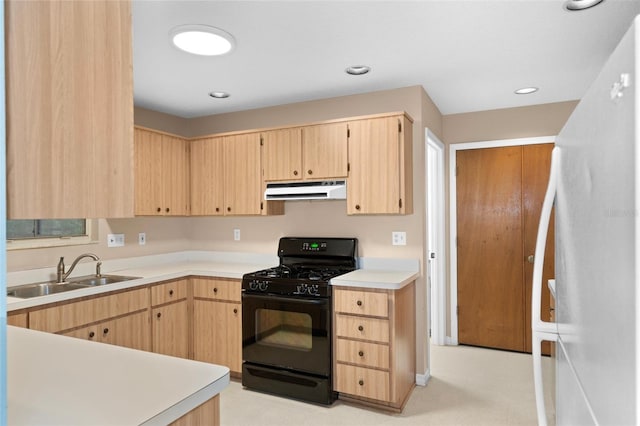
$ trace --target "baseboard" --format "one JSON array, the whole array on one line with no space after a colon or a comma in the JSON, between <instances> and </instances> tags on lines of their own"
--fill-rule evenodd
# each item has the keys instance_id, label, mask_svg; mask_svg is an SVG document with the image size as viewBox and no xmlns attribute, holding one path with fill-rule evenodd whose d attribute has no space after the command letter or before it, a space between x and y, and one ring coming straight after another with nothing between
<instances>
[{"instance_id":1,"label":"baseboard","mask_svg":"<svg viewBox=\"0 0 640 426\"><path fill-rule=\"evenodd\" d=\"M416 374L416 385L421 386L426 386L430 378L430 371L431 370L427 369L424 374Z\"/></svg>"}]
</instances>

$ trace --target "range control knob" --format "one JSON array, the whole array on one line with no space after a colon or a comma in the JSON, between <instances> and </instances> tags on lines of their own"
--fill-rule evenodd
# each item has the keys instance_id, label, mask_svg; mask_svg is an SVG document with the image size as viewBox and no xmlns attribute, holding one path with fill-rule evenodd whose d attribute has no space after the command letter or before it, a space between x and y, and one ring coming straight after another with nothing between
<instances>
[{"instance_id":1,"label":"range control knob","mask_svg":"<svg viewBox=\"0 0 640 426\"><path fill-rule=\"evenodd\" d=\"M296 294L298 294L302 295L307 293L309 289L306 284L300 284L296 286L297 289Z\"/></svg>"},{"instance_id":2,"label":"range control knob","mask_svg":"<svg viewBox=\"0 0 640 426\"><path fill-rule=\"evenodd\" d=\"M258 288L258 282L255 280L249 282L249 286L250 290L257 290Z\"/></svg>"},{"instance_id":3,"label":"range control knob","mask_svg":"<svg viewBox=\"0 0 640 426\"><path fill-rule=\"evenodd\" d=\"M268 288L268 283L267 281L263 281L258 283L258 287L260 291L265 292Z\"/></svg>"},{"instance_id":4,"label":"range control knob","mask_svg":"<svg viewBox=\"0 0 640 426\"><path fill-rule=\"evenodd\" d=\"M314 284L309 287L308 288L308 294L316 296L319 295L319 288L318 284Z\"/></svg>"}]
</instances>

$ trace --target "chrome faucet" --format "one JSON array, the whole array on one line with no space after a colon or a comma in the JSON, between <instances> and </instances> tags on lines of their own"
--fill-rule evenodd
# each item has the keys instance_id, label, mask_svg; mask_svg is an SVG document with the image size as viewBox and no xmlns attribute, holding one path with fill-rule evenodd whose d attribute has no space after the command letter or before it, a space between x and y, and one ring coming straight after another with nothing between
<instances>
[{"instance_id":1,"label":"chrome faucet","mask_svg":"<svg viewBox=\"0 0 640 426\"><path fill-rule=\"evenodd\" d=\"M90 253L86 253L80 255L74 260L69 269L67 273L65 270L64 257L61 257L57 266L57 283L61 283L65 282L68 277L74 269L78 262L82 259L86 257L92 258L93 260L97 261L96 268L96 276L101 276L101 265L102 263L97 255Z\"/></svg>"}]
</instances>

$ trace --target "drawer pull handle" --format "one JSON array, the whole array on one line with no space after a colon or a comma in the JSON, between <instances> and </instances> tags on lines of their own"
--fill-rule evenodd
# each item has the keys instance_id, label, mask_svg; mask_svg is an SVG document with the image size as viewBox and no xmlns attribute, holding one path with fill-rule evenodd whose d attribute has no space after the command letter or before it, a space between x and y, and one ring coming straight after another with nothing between
<instances>
[{"instance_id":1,"label":"drawer pull handle","mask_svg":"<svg viewBox=\"0 0 640 426\"><path fill-rule=\"evenodd\" d=\"M356 302L357 306L362 306L363 302L360 300L359 300Z\"/></svg>"},{"instance_id":2,"label":"drawer pull handle","mask_svg":"<svg viewBox=\"0 0 640 426\"><path fill-rule=\"evenodd\" d=\"M238 313L238 309L236 308L234 308L233 311L234 314L237 314Z\"/></svg>"},{"instance_id":3,"label":"drawer pull handle","mask_svg":"<svg viewBox=\"0 0 640 426\"><path fill-rule=\"evenodd\" d=\"M157 212L161 212L161 208L159 207L157 207Z\"/></svg>"},{"instance_id":4,"label":"drawer pull handle","mask_svg":"<svg viewBox=\"0 0 640 426\"><path fill-rule=\"evenodd\" d=\"M358 354L361 358L362 357L364 356L364 352L363 351L359 351Z\"/></svg>"},{"instance_id":5,"label":"drawer pull handle","mask_svg":"<svg viewBox=\"0 0 640 426\"><path fill-rule=\"evenodd\" d=\"M218 291L217 287L216 289L215 287L213 290L214 293L217 293Z\"/></svg>"},{"instance_id":6,"label":"drawer pull handle","mask_svg":"<svg viewBox=\"0 0 640 426\"><path fill-rule=\"evenodd\" d=\"M359 385L362 386L364 385L364 382L361 378L358 382Z\"/></svg>"},{"instance_id":7,"label":"drawer pull handle","mask_svg":"<svg viewBox=\"0 0 640 426\"><path fill-rule=\"evenodd\" d=\"M358 328L359 331L363 331L364 329L365 328L361 325L359 325Z\"/></svg>"},{"instance_id":8,"label":"drawer pull handle","mask_svg":"<svg viewBox=\"0 0 640 426\"><path fill-rule=\"evenodd\" d=\"M174 291L172 290L171 291L170 289L169 294L171 297L174 293Z\"/></svg>"},{"instance_id":9,"label":"drawer pull handle","mask_svg":"<svg viewBox=\"0 0 640 426\"><path fill-rule=\"evenodd\" d=\"M108 334L109 330L108 328L104 328L103 330L103 334L106 334L104 335Z\"/></svg>"},{"instance_id":10,"label":"drawer pull handle","mask_svg":"<svg viewBox=\"0 0 640 426\"><path fill-rule=\"evenodd\" d=\"M89 333L89 338L92 339L90 338L94 338L95 334L96 333L92 331Z\"/></svg>"},{"instance_id":11,"label":"drawer pull handle","mask_svg":"<svg viewBox=\"0 0 640 426\"><path fill-rule=\"evenodd\" d=\"M161 318L161 313L159 313L161 312L157 313L157 318Z\"/></svg>"},{"instance_id":12,"label":"drawer pull handle","mask_svg":"<svg viewBox=\"0 0 640 426\"><path fill-rule=\"evenodd\" d=\"M168 214L170 212L170 208L167 207L165 210Z\"/></svg>"}]
</instances>

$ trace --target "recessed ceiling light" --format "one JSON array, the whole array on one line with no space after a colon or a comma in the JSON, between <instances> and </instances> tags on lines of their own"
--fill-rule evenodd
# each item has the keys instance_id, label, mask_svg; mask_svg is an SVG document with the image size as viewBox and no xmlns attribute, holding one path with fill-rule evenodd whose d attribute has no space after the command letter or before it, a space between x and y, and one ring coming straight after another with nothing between
<instances>
[{"instance_id":1,"label":"recessed ceiling light","mask_svg":"<svg viewBox=\"0 0 640 426\"><path fill-rule=\"evenodd\" d=\"M573 11L584 10L592 7L597 5L604 0L568 0L564 3L564 7L566 10Z\"/></svg>"},{"instance_id":2,"label":"recessed ceiling light","mask_svg":"<svg viewBox=\"0 0 640 426\"><path fill-rule=\"evenodd\" d=\"M523 95L526 94L530 94L535 92L539 90L539 88L535 87L523 87L525 88L521 88L514 91L515 94Z\"/></svg>"},{"instance_id":3,"label":"recessed ceiling light","mask_svg":"<svg viewBox=\"0 0 640 426\"><path fill-rule=\"evenodd\" d=\"M223 55L231 51L235 46L235 41L232 35L216 27L201 25L182 25L173 28L169 33L172 44L179 49L192 54L207 56Z\"/></svg>"},{"instance_id":4,"label":"recessed ceiling light","mask_svg":"<svg viewBox=\"0 0 640 426\"><path fill-rule=\"evenodd\" d=\"M214 91L209 93L209 96L213 98L221 99L230 97L230 94L226 92L220 91Z\"/></svg>"},{"instance_id":5,"label":"recessed ceiling light","mask_svg":"<svg viewBox=\"0 0 640 426\"><path fill-rule=\"evenodd\" d=\"M351 66L345 69L345 72L351 75L362 75L368 73L371 69L370 67L363 65L358 65L354 66Z\"/></svg>"}]
</instances>

